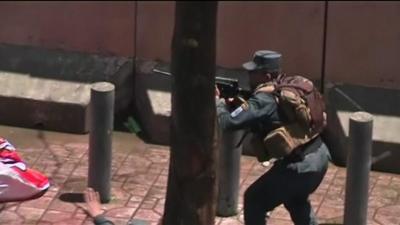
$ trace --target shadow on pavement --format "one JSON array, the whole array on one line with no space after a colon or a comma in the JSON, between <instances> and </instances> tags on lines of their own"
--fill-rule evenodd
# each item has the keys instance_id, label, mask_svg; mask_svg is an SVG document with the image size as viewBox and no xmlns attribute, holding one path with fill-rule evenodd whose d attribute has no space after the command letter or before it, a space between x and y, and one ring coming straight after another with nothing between
<instances>
[{"instance_id":1,"label":"shadow on pavement","mask_svg":"<svg viewBox=\"0 0 400 225\"><path fill-rule=\"evenodd\" d=\"M59 198L61 201L75 203L80 203L84 202L84 198L82 193L64 193L62 194L61 194Z\"/></svg>"}]
</instances>

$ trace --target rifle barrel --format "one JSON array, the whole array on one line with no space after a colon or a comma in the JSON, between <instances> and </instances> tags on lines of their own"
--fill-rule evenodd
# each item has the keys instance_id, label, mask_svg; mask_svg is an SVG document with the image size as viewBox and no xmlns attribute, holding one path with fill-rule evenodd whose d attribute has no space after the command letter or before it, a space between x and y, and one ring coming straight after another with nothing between
<instances>
[{"instance_id":1,"label":"rifle barrel","mask_svg":"<svg viewBox=\"0 0 400 225\"><path fill-rule=\"evenodd\" d=\"M172 74L168 72L159 70L157 69L153 69L153 72L159 73L164 75L171 76L172 76Z\"/></svg>"},{"instance_id":2,"label":"rifle barrel","mask_svg":"<svg viewBox=\"0 0 400 225\"><path fill-rule=\"evenodd\" d=\"M238 79L232 78L230 78L218 76L216 78L216 84L219 85L223 85L228 86L231 88L235 88L236 85L237 85L238 85ZM237 92L243 94L241 95L250 96L252 92L248 90L242 89L244 88L237 87ZM172 74L168 72L160 70L154 68L152 71L160 74L168 76L172 76ZM236 83L237 84L235 85L234 83ZM233 83L231 82L235 82Z\"/></svg>"},{"instance_id":3,"label":"rifle barrel","mask_svg":"<svg viewBox=\"0 0 400 225\"><path fill-rule=\"evenodd\" d=\"M229 82L230 81L238 81L237 79L224 77L217 76L216 79L216 80ZM154 68L152 71L158 73L169 76L172 76L172 74L168 72L157 69Z\"/></svg>"}]
</instances>

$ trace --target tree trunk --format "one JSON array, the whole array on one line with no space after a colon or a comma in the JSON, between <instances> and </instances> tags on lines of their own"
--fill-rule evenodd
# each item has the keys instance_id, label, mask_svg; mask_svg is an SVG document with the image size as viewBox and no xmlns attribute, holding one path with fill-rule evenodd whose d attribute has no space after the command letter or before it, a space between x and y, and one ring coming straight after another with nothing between
<instances>
[{"instance_id":1,"label":"tree trunk","mask_svg":"<svg viewBox=\"0 0 400 225\"><path fill-rule=\"evenodd\" d=\"M217 2L176 2L174 37L172 41L172 71L173 77L171 129L171 147L169 172L167 192L163 221L163 225L209 225L214 224L216 199L216 167L217 160L216 147L215 90L216 26Z\"/></svg>"}]
</instances>

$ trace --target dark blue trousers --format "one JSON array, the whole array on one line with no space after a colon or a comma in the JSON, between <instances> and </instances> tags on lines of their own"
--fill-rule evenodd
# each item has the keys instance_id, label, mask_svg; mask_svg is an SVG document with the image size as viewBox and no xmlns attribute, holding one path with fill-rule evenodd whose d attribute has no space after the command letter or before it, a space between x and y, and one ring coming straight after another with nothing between
<instances>
[{"instance_id":1,"label":"dark blue trousers","mask_svg":"<svg viewBox=\"0 0 400 225\"><path fill-rule=\"evenodd\" d=\"M246 225L266 225L266 213L271 211L276 207L283 204L290 214L291 218L295 225L317 225L317 222L309 200L309 195L314 192L321 182L327 170L327 165L316 171L300 172L294 168L290 168L286 162L282 160L275 163L273 167L252 184L249 187L246 191L244 197L244 219Z\"/></svg>"}]
</instances>

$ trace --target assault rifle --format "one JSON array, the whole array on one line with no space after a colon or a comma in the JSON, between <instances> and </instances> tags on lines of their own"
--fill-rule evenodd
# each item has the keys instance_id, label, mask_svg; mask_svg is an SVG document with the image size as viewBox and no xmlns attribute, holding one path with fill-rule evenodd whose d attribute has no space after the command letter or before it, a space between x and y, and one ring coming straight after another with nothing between
<instances>
[{"instance_id":1,"label":"assault rifle","mask_svg":"<svg viewBox=\"0 0 400 225\"><path fill-rule=\"evenodd\" d=\"M215 76L215 82L220 92L220 97L225 99L232 98L240 97L246 99L248 99L252 93L248 90L245 90L239 87L239 83L238 79L222 77L217 76L216 78ZM159 70L157 69L153 69L153 72L169 76L172 76L172 74L168 72Z\"/></svg>"}]
</instances>

